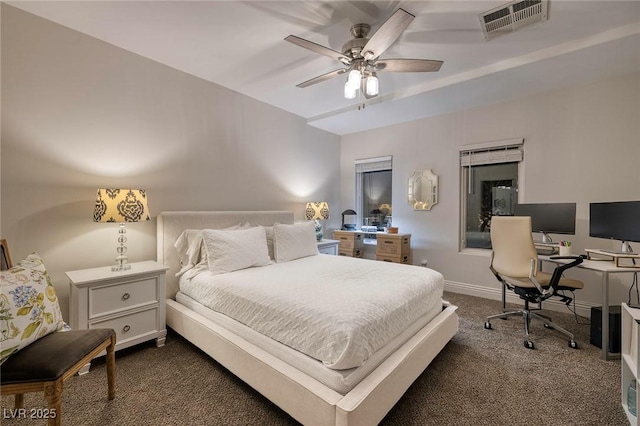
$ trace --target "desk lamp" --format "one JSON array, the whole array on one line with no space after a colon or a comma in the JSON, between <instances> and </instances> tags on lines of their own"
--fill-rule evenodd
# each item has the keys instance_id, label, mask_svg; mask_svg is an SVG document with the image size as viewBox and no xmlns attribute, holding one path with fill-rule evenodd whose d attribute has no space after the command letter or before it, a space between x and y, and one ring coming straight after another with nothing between
<instances>
[{"instance_id":1,"label":"desk lamp","mask_svg":"<svg viewBox=\"0 0 640 426\"><path fill-rule=\"evenodd\" d=\"M119 245L116 250L118 254L112 267L112 271L121 271L130 269L131 265L127 264L126 247L126 222L132 222L149 221L150 219L147 201L146 191L135 189L98 189L96 199L93 218L93 222L114 223L119 223L118 240Z\"/></svg>"},{"instance_id":2,"label":"desk lamp","mask_svg":"<svg viewBox=\"0 0 640 426\"><path fill-rule=\"evenodd\" d=\"M344 211L341 213L342 219L341 229L344 230L353 230L357 227L355 223L345 223L345 216L355 216L358 214L352 209L348 209Z\"/></svg>"}]
</instances>

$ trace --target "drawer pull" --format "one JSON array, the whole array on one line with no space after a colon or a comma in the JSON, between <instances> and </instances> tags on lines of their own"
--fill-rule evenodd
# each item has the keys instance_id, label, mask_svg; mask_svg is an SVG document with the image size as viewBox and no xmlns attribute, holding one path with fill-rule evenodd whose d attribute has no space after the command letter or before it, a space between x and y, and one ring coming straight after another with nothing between
<instances>
[{"instance_id":1,"label":"drawer pull","mask_svg":"<svg viewBox=\"0 0 640 426\"><path fill-rule=\"evenodd\" d=\"M132 328L128 325L125 325L122 330L125 334L127 332Z\"/></svg>"},{"instance_id":2,"label":"drawer pull","mask_svg":"<svg viewBox=\"0 0 640 426\"><path fill-rule=\"evenodd\" d=\"M128 293L124 293L122 297L122 300L128 300L130 298L130 294Z\"/></svg>"}]
</instances>

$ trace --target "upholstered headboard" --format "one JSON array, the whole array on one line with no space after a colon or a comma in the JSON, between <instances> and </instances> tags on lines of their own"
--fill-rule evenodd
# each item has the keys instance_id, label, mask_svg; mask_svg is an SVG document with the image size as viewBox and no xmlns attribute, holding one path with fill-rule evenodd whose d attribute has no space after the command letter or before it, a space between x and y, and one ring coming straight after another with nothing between
<instances>
[{"instance_id":1,"label":"upholstered headboard","mask_svg":"<svg viewBox=\"0 0 640 426\"><path fill-rule=\"evenodd\" d=\"M180 264L178 254L174 246L176 240L185 229L220 229L247 222L253 225L269 226L276 223L293 224L293 212L287 211L173 211L160 213L157 218L157 261L169 267L166 278L167 288L167 298L173 299L178 290L178 281L175 275L180 269Z\"/></svg>"}]
</instances>

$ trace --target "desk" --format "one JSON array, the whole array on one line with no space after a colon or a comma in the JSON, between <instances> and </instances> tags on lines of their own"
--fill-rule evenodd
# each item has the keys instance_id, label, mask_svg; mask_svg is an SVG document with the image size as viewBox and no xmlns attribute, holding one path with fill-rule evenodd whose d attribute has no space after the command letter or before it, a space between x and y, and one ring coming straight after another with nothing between
<instances>
[{"instance_id":1,"label":"desk","mask_svg":"<svg viewBox=\"0 0 640 426\"><path fill-rule=\"evenodd\" d=\"M623 273L629 273L640 272L640 267L636 268L624 267L617 267L613 261L609 260L584 260L577 268L599 272L602 276L602 337L601 341L602 345L601 354L602 359L608 360L610 359L619 358L619 356L611 356L608 351L609 343L609 278L610 274ZM550 256L538 256L541 262L546 261L558 264L571 262L569 260L555 260L550 258Z\"/></svg>"},{"instance_id":2,"label":"desk","mask_svg":"<svg viewBox=\"0 0 640 426\"><path fill-rule=\"evenodd\" d=\"M375 244L376 248L376 260L404 264L412 264L410 243L412 234L406 233L366 232L358 230L335 230L333 233L333 238L340 241L339 254L348 256L361 257L363 252L360 251L360 255L356 255L359 248L360 250L364 244L371 245ZM375 235L376 239L368 239L367 236Z\"/></svg>"}]
</instances>

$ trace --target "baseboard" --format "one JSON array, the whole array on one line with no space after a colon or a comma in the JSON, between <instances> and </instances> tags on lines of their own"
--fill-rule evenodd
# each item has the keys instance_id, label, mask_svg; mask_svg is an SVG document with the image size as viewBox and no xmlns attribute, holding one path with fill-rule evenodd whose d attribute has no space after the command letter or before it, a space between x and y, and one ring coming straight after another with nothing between
<instances>
[{"instance_id":1,"label":"baseboard","mask_svg":"<svg viewBox=\"0 0 640 426\"><path fill-rule=\"evenodd\" d=\"M444 290L449 292L463 294L487 299L501 301L502 299L502 290L498 288L489 288L482 286L445 280ZM571 313L567 306L559 301L551 299L544 302L544 309L564 313ZM591 306L599 306L576 301L575 308L578 315L586 318L590 318L591 310ZM525 303L516 295L508 290L506 294L507 303L511 303L521 305Z\"/></svg>"}]
</instances>

